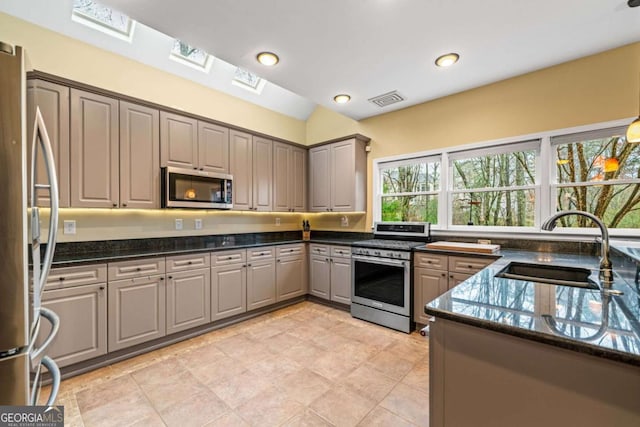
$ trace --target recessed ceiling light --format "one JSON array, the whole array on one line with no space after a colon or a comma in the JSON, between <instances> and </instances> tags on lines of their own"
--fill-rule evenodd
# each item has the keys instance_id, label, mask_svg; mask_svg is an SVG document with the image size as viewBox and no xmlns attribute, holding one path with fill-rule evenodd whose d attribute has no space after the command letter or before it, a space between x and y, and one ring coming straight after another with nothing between
<instances>
[{"instance_id":1,"label":"recessed ceiling light","mask_svg":"<svg viewBox=\"0 0 640 427\"><path fill-rule=\"evenodd\" d=\"M276 65L279 61L279 57L274 53L270 52L262 52L257 55L257 61L266 66L272 66Z\"/></svg>"},{"instance_id":2,"label":"recessed ceiling light","mask_svg":"<svg viewBox=\"0 0 640 427\"><path fill-rule=\"evenodd\" d=\"M439 56L435 61L435 64L440 67L447 67L452 65L456 63L459 59L459 55L456 53L450 53Z\"/></svg>"},{"instance_id":3,"label":"recessed ceiling light","mask_svg":"<svg viewBox=\"0 0 640 427\"><path fill-rule=\"evenodd\" d=\"M351 98L350 95L346 94L339 94L335 96L334 95L333 101L339 104L344 104L349 102Z\"/></svg>"}]
</instances>

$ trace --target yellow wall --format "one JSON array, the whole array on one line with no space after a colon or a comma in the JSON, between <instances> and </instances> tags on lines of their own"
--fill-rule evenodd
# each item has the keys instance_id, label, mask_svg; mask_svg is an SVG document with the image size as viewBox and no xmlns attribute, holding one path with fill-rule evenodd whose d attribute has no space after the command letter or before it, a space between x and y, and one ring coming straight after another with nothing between
<instances>
[{"instance_id":1,"label":"yellow wall","mask_svg":"<svg viewBox=\"0 0 640 427\"><path fill-rule=\"evenodd\" d=\"M187 111L300 143L311 144L356 133L364 134L372 139L369 155L368 190L369 197L367 214L349 214L349 228L340 227L341 214L260 214L245 212L74 210L63 210L62 219L78 219L78 235L62 237L62 241L176 235L210 234L297 229L303 217L310 219L313 229L368 231L372 216L372 159L393 155L416 152L629 117L637 116L640 73L640 42L630 45L383 115L376 116L359 122L320 106L303 122L238 99L0 13L0 27L4 41L25 46L36 69L162 104L180 107ZM185 218L185 230L177 233L173 228L173 219ZM193 230L193 218L202 217L206 223L203 231ZM275 217L280 217L283 225L275 227Z\"/></svg>"},{"instance_id":2,"label":"yellow wall","mask_svg":"<svg viewBox=\"0 0 640 427\"><path fill-rule=\"evenodd\" d=\"M0 13L0 33L2 41L25 47L32 67L35 69L163 105L169 106L287 140L305 144L306 122L270 110L157 69L101 49L5 14Z\"/></svg>"}]
</instances>

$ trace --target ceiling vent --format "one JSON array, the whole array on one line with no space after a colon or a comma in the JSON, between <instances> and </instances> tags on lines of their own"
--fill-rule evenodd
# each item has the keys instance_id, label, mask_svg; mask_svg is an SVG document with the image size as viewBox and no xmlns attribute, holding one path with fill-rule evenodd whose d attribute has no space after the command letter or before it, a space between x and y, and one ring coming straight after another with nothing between
<instances>
[{"instance_id":1,"label":"ceiling vent","mask_svg":"<svg viewBox=\"0 0 640 427\"><path fill-rule=\"evenodd\" d=\"M382 108L405 100L405 98L396 91L392 91L369 99L369 101L377 105Z\"/></svg>"}]
</instances>

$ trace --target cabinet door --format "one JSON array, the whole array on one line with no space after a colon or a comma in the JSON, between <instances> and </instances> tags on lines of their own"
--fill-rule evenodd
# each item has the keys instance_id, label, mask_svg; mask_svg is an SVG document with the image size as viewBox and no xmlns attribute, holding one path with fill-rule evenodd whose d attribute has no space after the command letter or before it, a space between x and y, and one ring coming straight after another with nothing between
<instances>
[{"instance_id":1,"label":"cabinet door","mask_svg":"<svg viewBox=\"0 0 640 427\"><path fill-rule=\"evenodd\" d=\"M31 151L36 107L40 109L52 147L55 164L59 190L59 207L70 207L69 131L70 122L69 109L69 88L64 86L39 80L28 80L27 85L27 145L28 149L27 166L29 170L27 179L30 180ZM46 171L42 155L39 155L37 165L37 183L46 183ZM49 192L44 190L38 190L37 206L49 206Z\"/></svg>"},{"instance_id":2,"label":"cabinet door","mask_svg":"<svg viewBox=\"0 0 640 427\"><path fill-rule=\"evenodd\" d=\"M310 211L329 211L331 203L331 193L330 170L330 159L331 155L330 144L318 147L309 150L310 187Z\"/></svg>"},{"instance_id":3,"label":"cabinet door","mask_svg":"<svg viewBox=\"0 0 640 427\"><path fill-rule=\"evenodd\" d=\"M100 207L104 208L117 207L119 203L119 137L118 100L74 89L71 89L71 136L70 143L71 173L71 207Z\"/></svg>"},{"instance_id":4,"label":"cabinet door","mask_svg":"<svg viewBox=\"0 0 640 427\"><path fill-rule=\"evenodd\" d=\"M285 257L278 257L276 264L276 297L277 301L281 301L306 294L306 279L305 258L301 256Z\"/></svg>"},{"instance_id":5,"label":"cabinet door","mask_svg":"<svg viewBox=\"0 0 640 427\"><path fill-rule=\"evenodd\" d=\"M198 145L197 120L171 113L160 111L160 118L161 158L161 166L171 166L183 168L198 169Z\"/></svg>"},{"instance_id":6,"label":"cabinet door","mask_svg":"<svg viewBox=\"0 0 640 427\"><path fill-rule=\"evenodd\" d=\"M290 161L291 151L291 147L286 144L275 142L273 146L273 211L290 211L292 207L290 200L290 186L295 185L291 179Z\"/></svg>"},{"instance_id":7,"label":"cabinet door","mask_svg":"<svg viewBox=\"0 0 640 427\"><path fill-rule=\"evenodd\" d=\"M102 283L57 290L45 291L43 295L43 305L57 313L60 318L60 328L58 334L46 353L55 360L59 368L106 354L107 350L107 310L106 283ZM41 322L40 342L50 333L49 322Z\"/></svg>"},{"instance_id":8,"label":"cabinet door","mask_svg":"<svg viewBox=\"0 0 640 427\"><path fill-rule=\"evenodd\" d=\"M289 174L289 202L293 211L306 211L307 168L307 151L308 150L296 147L291 147Z\"/></svg>"},{"instance_id":9,"label":"cabinet door","mask_svg":"<svg viewBox=\"0 0 640 427\"><path fill-rule=\"evenodd\" d=\"M331 204L330 209L333 211L355 211L355 149L353 140L331 144L330 147L330 184Z\"/></svg>"},{"instance_id":10,"label":"cabinet door","mask_svg":"<svg viewBox=\"0 0 640 427\"><path fill-rule=\"evenodd\" d=\"M273 142L267 139L254 137L253 142L253 204L254 210L267 211L272 211L273 156Z\"/></svg>"},{"instance_id":11,"label":"cabinet door","mask_svg":"<svg viewBox=\"0 0 640 427\"><path fill-rule=\"evenodd\" d=\"M159 208L160 184L160 166L159 153L160 149L159 134L159 111L157 110L126 102L120 100L120 207L131 208Z\"/></svg>"},{"instance_id":12,"label":"cabinet door","mask_svg":"<svg viewBox=\"0 0 640 427\"><path fill-rule=\"evenodd\" d=\"M448 280L446 271L436 270L429 268L414 268L414 321L426 325L430 318L424 312L425 305L429 302L446 292L448 288Z\"/></svg>"},{"instance_id":13,"label":"cabinet door","mask_svg":"<svg viewBox=\"0 0 640 427\"><path fill-rule=\"evenodd\" d=\"M217 320L243 313L247 311L247 285L246 264L232 264L211 268L211 321Z\"/></svg>"},{"instance_id":14,"label":"cabinet door","mask_svg":"<svg viewBox=\"0 0 640 427\"><path fill-rule=\"evenodd\" d=\"M346 304L351 304L351 262L350 258L331 258L331 300Z\"/></svg>"},{"instance_id":15,"label":"cabinet door","mask_svg":"<svg viewBox=\"0 0 640 427\"><path fill-rule=\"evenodd\" d=\"M331 296L331 285L330 258L326 256L311 255L310 260L310 293L315 296L329 300Z\"/></svg>"},{"instance_id":16,"label":"cabinet door","mask_svg":"<svg viewBox=\"0 0 640 427\"><path fill-rule=\"evenodd\" d=\"M166 293L164 282L164 275L156 275L108 282L108 348L110 352L128 347L162 337L166 334L166 311L165 307Z\"/></svg>"},{"instance_id":17,"label":"cabinet door","mask_svg":"<svg viewBox=\"0 0 640 427\"><path fill-rule=\"evenodd\" d=\"M167 325L166 330L168 334L188 329L197 326L208 323L210 319L210 268L205 268L189 271L172 273L167 276L167 311L166 315Z\"/></svg>"},{"instance_id":18,"label":"cabinet door","mask_svg":"<svg viewBox=\"0 0 640 427\"><path fill-rule=\"evenodd\" d=\"M252 170L253 164L252 157L253 153L252 146L252 135L234 130L230 130L230 139L229 171L233 176L233 210L251 210L253 207Z\"/></svg>"},{"instance_id":19,"label":"cabinet door","mask_svg":"<svg viewBox=\"0 0 640 427\"><path fill-rule=\"evenodd\" d=\"M449 273L448 284L448 289L451 289L466 280L472 276L472 274L456 273Z\"/></svg>"},{"instance_id":20,"label":"cabinet door","mask_svg":"<svg viewBox=\"0 0 640 427\"><path fill-rule=\"evenodd\" d=\"M247 311L270 305L276 302L275 269L275 259L272 258L267 260L253 261L247 264Z\"/></svg>"},{"instance_id":21,"label":"cabinet door","mask_svg":"<svg viewBox=\"0 0 640 427\"><path fill-rule=\"evenodd\" d=\"M210 171L214 172L225 173L229 173L229 129L224 127L205 122L198 121L198 165L200 170Z\"/></svg>"}]
</instances>

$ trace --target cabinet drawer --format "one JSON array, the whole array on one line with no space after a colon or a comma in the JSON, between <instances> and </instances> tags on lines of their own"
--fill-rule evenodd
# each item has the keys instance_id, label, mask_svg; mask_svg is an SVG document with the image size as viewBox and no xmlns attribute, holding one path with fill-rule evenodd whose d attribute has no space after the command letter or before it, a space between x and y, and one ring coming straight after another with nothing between
<instances>
[{"instance_id":1,"label":"cabinet drawer","mask_svg":"<svg viewBox=\"0 0 640 427\"><path fill-rule=\"evenodd\" d=\"M438 255L429 253L417 252L415 253L414 266L417 267L423 267L436 269L447 270L448 268L448 255Z\"/></svg>"},{"instance_id":2,"label":"cabinet drawer","mask_svg":"<svg viewBox=\"0 0 640 427\"><path fill-rule=\"evenodd\" d=\"M328 245L312 244L310 246L310 253L316 255L329 255L330 253L330 248Z\"/></svg>"},{"instance_id":3,"label":"cabinet drawer","mask_svg":"<svg viewBox=\"0 0 640 427\"><path fill-rule=\"evenodd\" d=\"M157 257L153 258L141 259L114 263L110 263L108 267L108 278L110 281L143 276L147 276L165 273L165 257Z\"/></svg>"},{"instance_id":4,"label":"cabinet drawer","mask_svg":"<svg viewBox=\"0 0 640 427\"><path fill-rule=\"evenodd\" d=\"M273 258L275 255L275 247L262 247L260 248L247 249L247 259L250 263L250 261L255 261L263 259Z\"/></svg>"},{"instance_id":5,"label":"cabinet drawer","mask_svg":"<svg viewBox=\"0 0 640 427\"><path fill-rule=\"evenodd\" d=\"M457 257L459 256L449 256L448 266L448 270L452 272L470 274L474 274L487 266L496 260L489 258Z\"/></svg>"},{"instance_id":6,"label":"cabinet drawer","mask_svg":"<svg viewBox=\"0 0 640 427\"><path fill-rule=\"evenodd\" d=\"M296 244L294 245L285 245L276 247L276 256L278 257L285 256L289 256L302 255L306 253L305 248L305 244Z\"/></svg>"},{"instance_id":7,"label":"cabinet drawer","mask_svg":"<svg viewBox=\"0 0 640 427\"><path fill-rule=\"evenodd\" d=\"M350 258L351 256L351 249L350 247L342 246L332 246L331 249L331 257Z\"/></svg>"},{"instance_id":8,"label":"cabinet drawer","mask_svg":"<svg viewBox=\"0 0 640 427\"><path fill-rule=\"evenodd\" d=\"M89 265L73 267L54 268L50 270L45 287L45 289L57 289L99 283L103 283L107 281L107 264L97 264L95 265Z\"/></svg>"},{"instance_id":9,"label":"cabinet drawer","mask_svg":"<svg viewBox=\"0 0 640 427\"><path fill-rule=\"evenodd\" d=\"M214 252L211 255L211 267L227 265L245 262L246 258L246 250L232 250L228 251Z\"/></svg>"},{"instance_id":10,"label":"cabinet drawer","mask_svg":"<svg viewBox=\"0 0 640 427\"><path fill-rule=\"evenodd\" d=\"M211 257L209 253L203 253L199 254L192 254L168 257L166 259L166 273L172 272L185 271L201 268L208 268L210 265L210 259Z\"/></svg>"}]
</instances>

